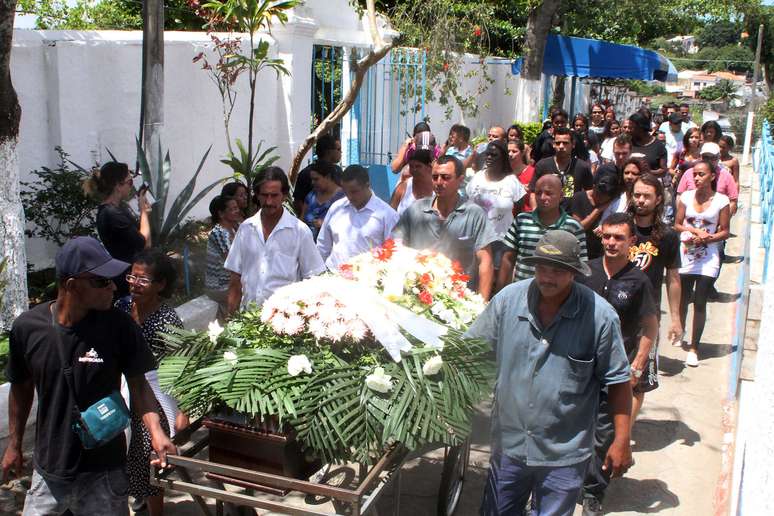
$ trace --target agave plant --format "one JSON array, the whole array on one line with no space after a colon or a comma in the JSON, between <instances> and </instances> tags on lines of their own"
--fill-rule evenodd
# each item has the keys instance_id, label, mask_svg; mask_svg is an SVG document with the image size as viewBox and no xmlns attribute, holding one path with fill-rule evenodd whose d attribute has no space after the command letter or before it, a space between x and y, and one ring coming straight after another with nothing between
<instances>
[{"instance_id":1,"label":"agave plant","mask_svg":"<svg viewBox=\"0 0 774 516\"><path fill-rule=\"evenodd\" d=\"M198 176L201 171L211 149L211 145L204 154L197 168L188 183L172 202L171 207L167 211L167 205L170 200L169 189L172 170L170 156L168 150L155 169L151 167L139 139L136 139L137 151L137 159L143 179L154 200L150 217L151 235L154 246L164 246L179 228L192 208L196 206L210 191L221 183L225 178L218 179L204 188L192 199ZM162 155L161 143L159 142L158 156Z\"/></svg>"},{"instance_id":2,"label":"agave plant","mask_svg":"<svg viewBox=\"0 0 774 516\"><path fill-rule=\"evenodd\" d=\"M229 153L228 157L220 161L227 165L233 170L235 178L244 181L249 192L253 192L253 183L258 175L264 170L273 164L279 159L278 155L269 156L278 148L275 146L269 147L263 152L261 152L263 141L259 142L255 150L246 149L241 140L237 138L236 145L240 155ZM250 196L250 207L249 211L252 212L252 196Z\"/></svg>"}]
</instances>

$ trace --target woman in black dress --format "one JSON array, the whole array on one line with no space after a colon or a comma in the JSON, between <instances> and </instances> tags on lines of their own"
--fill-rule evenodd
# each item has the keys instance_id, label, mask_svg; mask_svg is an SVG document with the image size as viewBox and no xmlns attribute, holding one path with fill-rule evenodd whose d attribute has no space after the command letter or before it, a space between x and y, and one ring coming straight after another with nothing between
<instances>
[{"instance_id":1,"label":"woman in black dress","mask_svg":"<svg viewBox=\"0 0 774 516\"><path fill-rule=\"evenodd\" d=\"M84 184L84 189L88 196L101 200L97 215L97 230L100 239L111 256L116 259L132 263L136 254L151 246L150 212L151 208L146 198L144 188L137 194L140 213L139 219L126 202L133 196L132 176L126 163L109 162L94 171ZM123 274L113 279L117 289L115 294L117 299L125 298L129 293L129 287Z\"/></svg>"},{"instance_id":2,"label":"woman in black dress","mask_svg":"<svg viewBox=\"0 0 774 516\"><path fill-rule=\"evenodd\" d=\"M129 273L126 278L130 286L130 298L117 301L117 307L129 313L142 330L143 335L156 359L162 359L165 353L165 346L160 334L166 332L168 327L182 328L183 324L175 310L163 301L174 292L177 273L170 259L161 250L142 251L136 256ZM137 500L145 500L151 516L160 516L163 511L163 489L150 485L149 478L150 453L152 449L150 435L139 416L132 412L131 419L131 436L127 457L127 473L129 480L129 494ZM162 427L172 437L176 431L189 425L186 415L178 411L176 401L160 389L156 369L146 373L146 378L159 404L158 409Z\"/></svg>"}]
</instances>

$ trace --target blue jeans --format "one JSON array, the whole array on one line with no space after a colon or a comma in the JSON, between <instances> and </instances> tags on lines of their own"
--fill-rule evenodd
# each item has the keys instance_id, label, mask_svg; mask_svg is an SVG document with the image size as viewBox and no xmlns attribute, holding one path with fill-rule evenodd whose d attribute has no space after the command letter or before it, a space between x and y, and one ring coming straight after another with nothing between
<instances>
[{"instance_id":1,"label":"blue jeans","mask_svg":"<svg viewBox=\"0 0 774 516\"><path fill-rule=\"evenodd\" d=\"M128 516L128 501L127 494L128 482L126 473L122 468L99 472L87 472L78 474L74 480L69 481L45 479L37 471L33 472L31 486L26 496L23 512L23 516L58 516L69 509L73 516Z\"/></svg>"},{"instance_id":2,"label":"blue jeans","mask_svg":"<svg viewBox=\"0 0 774 516\"><path fill-rule=\"evenodd\" d=\"M571 516L578 500L587 466L588 460L572 465L559 467L531 466L501 453L492 455L489 474L482 501L481 516L512 516L526 514L525 507L530 494L532 494L532 507L534 516Z\"/></svg>"}]
</instances>

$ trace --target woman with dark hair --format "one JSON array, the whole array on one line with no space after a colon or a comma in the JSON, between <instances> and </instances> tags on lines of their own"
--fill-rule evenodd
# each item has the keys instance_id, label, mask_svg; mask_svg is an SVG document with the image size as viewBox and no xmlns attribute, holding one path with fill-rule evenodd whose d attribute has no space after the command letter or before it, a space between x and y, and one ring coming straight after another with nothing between
<instances>
[{"instance_id":1,"label":"woman with dark hair","mask_svg":"<svg viewBox=\"0 0 774 516\"><path fill-rule=\"evenodd\" d=\"M582 113L577 113L573 120L573 129L583 140L584 144L588 150L590 156L588 160L592 163L599 163L598 155L600 142L596 132L590 132L588 117Z\"/></svg>"},{"instance_id":2,"label":"woman with dark hair","mask_svg":"<svg viewBox=\"0 0 774 516\"><path fill-rule=\"evenodd\" d=\"M234 199L236 202L242 217L241 221L248 217L249 193L246 185L238 181L236 181L225 184L222 188L220 196L222 197Z\"/></svg>"},{"instance_id":3,"label":"woman with dark hair","mask_svg":"<svg viewBox=\"0 0 774 516\"><path fill-rule=\"evenodd\" d=\"M630 198L633 186L639 177L650 172L648 165L644 158L635 157L631 157L624 162L622 169L622 177L624 189L627 197L627 205Z\"/></svg>"},{"instance_id":4,"label":"woman with dark hair","mask_svg":"<svg viewBox=\"0 0 774 516\"><path fill-rule=\"evenodd\" d=\"M615 139L621 132L621 128L619 122L615 120L605 122L603 131L601 135L602 141L601 148L601 154L600 156L603 161L614 161L613 147Z\"/></svg>"},{"instance_id":5,"label":"woman with dark hair","mask_svg":"<svg viewBox=\"0 0 774 516\"><path fill-rule=\"evenodd\" d=\"M615 108L612 104L608 104L605 109L605 113L604 117L606 122L609 122L617 120L617 117Z\"/></svg>"},{"instance_id":6,"label":"woman with dark hair","mask_svg":"<svg viewBox=\"0 0 774 516\"><path fill-rule=\"evenodd\" d=\"M525 196L525 189L511 170L507 147L503 140L494 140L487 145L485 168L475 174L466 187L466 193L469 200L482 208L486 214L499 240L504 238L514 219L514 211L519 201ZM492 245L495 264L495 268L498 268L500 257L505 248L503 243L499 241Z\"/></svg>"},{"instance_id":7,"label":"woman with dark hair","mask_svg":"<svg viewBox=\"0 0 774 516\"><path fill-rule=\"evenodd\" d=\"M526 146L519 139L514 140L509 140L507 146L509 162L511 172L519 181L529 194L529 184L531 183L535 170L533 165L525 164L527 155L525 150ZM514 216L519 213L532 211L533 207L532 202L531 195L525 195L517 204L516 212Z\"/></svg>"},{"instance_id":8,"label":"woman with dark hair","mask_svg":"<svg viewBox=\"0 0 774 516\"><path fill-rule=\"evenodd\" d=\"M224 196L216 196L210 203L209 209L214 226L208 235L205 280L205 294L219 304L218 319L224 319L228 312L228 290L230 279L230 274L223 266L237 229L242 220L237 201L232 198Z\"/></svg>"},{"instance_id":9,"label":"woman with dark hair","mask_svg":"<svg viewBox=\"0 0 774 516\"><path fill-rule=\"evenodd\" d=\"M648 163L651 173L662 178L667 171L667 150L665 144L651 134L651 125L650 118L641 112L643 108L629 117L630 124L629 128L632 139L632 155L641 154L644 156Z\"/></svg>"},{"instance_id":10,"label":"woman with dark hair","mask_svg":"<svg viewBox=\"0 0 774 516\"><path fill-rule=\"evenodd\" d=\"M693 127L686 132L683 138L683 150L673 158L672 168L676 171L673 180L674 185L679 184L683 174L694 166L698 162L702 160L700 151L702 140L701 132L699 128Z\"/></svg>"},{"instance_id":11,"label":"woman with dark hair","mask_svg":"<svg viewBox=\"0 0 774 516\"><path fill-rule=\"evenodd\" d=\"M685 361L686 365L694 367L698 365L698 348L704 329L706 318L706 305L716 279L719 273L721 261L721 243L729 237L730 210L728 197L715 191L715 169L712 163L701 161L693 166L693 172L696 189L684 192L678 199L675 228L680 234L682 263L679 270L681 278L681 291L680 314L682 327L685 328L688 305L692 296L694 305L693 326Z\"/></svg>"},{"instance_id":12,"label":"woman with dark hair","mask_svg":"<svg viewBox=\"0 0 774 516\"><path fill-rule=\"evenodd\" d=\"M141 328L145 339L157 360L165 356L166 350L162 335L170 327L182 328L183 324L174 309L164 302L174 292L177 279L177 272L170 258L158 250L146 250L136 256L126 280L130 286L130 299L118 300L117 307L127 312ZM128 494L139 500L146 500L150 516L160 516L163 512L163 489L149 485L149 471L150 455L152 450L150 434L143 423L141 417L132 412L131 417L131 437L127 454L127 472L129 480ZM145 376L158 402L158 411L161 425L165 432L173 438L175 432L189 425L188 418L178 410L176 401L160 389L157 370L151 370Z\"/></svg>"},{"instance_id":13,"label":"woman with dark hair","mask_svg":"<svg viewBox=\"0 0 774 516\"><path fill-rule=\"evenodd\" d=\"M720 161L731 173L737 185L739 184L739 179L740 167L739 160L729 152L734 148L735 143L732 137L727 135L722 135L719 140L718 143L720 150Z\"/></svg>"},{"instance_id":14,"label":"woman with dark hair","mask_svg":"<svg viewBox=\"0 0 774 516\"><path fill-rule=\"evenodd\" d=\"M605 110L603 106L599 103L594 103L591 107L590 114L590 118L589 131L593 132L600 135L604 132L605 126Z\"/></svg>"},{"instance_id":15,"label":"woman with dark hair","mask_svg":"<svg viewBox=\"0 0 774 516\"><path fill-rule=\"evenodd\" d=\"M126 202L133 196L132 176L127 164L111 161L94 170L83 186L85 194L101 201L97 213L97 229L100 240L113 258L131 263L137 253L151 246L151 236L150 217L151 207L146 198L146 189L141 189L138 194L138 202L140 213L139 219ZM129 287L123 274L112 279L116 285L115 299L119 299L128 295Z\"/></svg>"},{"instance_id":16,"label":"woman with dark hair","mask_svg":"<svg viewBox=\"0 0 774 516\"><path fill-rule=\"evenodd\" d=\"M623 210L612 210L611 205L615 202L617 207L617 202L621 195L621 182L619 174L614 165L606 164L600 167L594 178L593 188L589 190L582 190L574 194L570 202L570 207L569 211L572 217L578 221L586 232L586 244L588 259L599 258L603 253L600 224L609 213Z\"/></svg>"},{"instance_id":17,"label":"woman with dark hair","mask_svg":"<svg viewBox=\"0 0 774 516\"><path fill-rule=\"evenodd\" d=\"M706 122L701 126L702 142L705 143L709 142L718 143L723 134L722 130L719 124L715 120L711 120Z\"/></svg>"},{"instance_id":18,"label":"woman with dark hair","mask_svg":"<svg viewBox=\"0 0 774 516\"><path fill-rule=\"evenodd\" d=\"M391 169L395 174L403 172L402 177L408 177L408 171L404 170L408 164L410 156L417 149L417 139L421 133L432 133L428 123L421 121L414 126L412 136L407 138L403 143L391 163ZM433 160L439 156L440 149L433 140Z\"/></svg>"},{"instance_id":19,"label":"woman with dark hair","mask_svg":"<svg viewBox=\"0 0 774 516\"><path fill-rule=\"evenodd\" d=\"M323 221L328 210L333 203L345 195L340 186L336 183L335 178L336 171L334 166L326 162L319 161L314 163L310 166L313 190L305 197L300 217L311 229L314 237L316 239Z\"/></svg>"},{"instance_id":20,"label":"woman with dark hair","mask_svg":"<svg viewBox=\"0 0 774 516\"><path fill-rule=\"evenodd\" d=\"M524 157L524 165L532 165L533 163L530 156L532 151L531 146L525 142L523 130L518 124L513 124L507 128L506 134L508 142L515 140L522 142L521 144L524 148L521 151Z\"/></svg>"},{"instance_id":21,"label":"woman with dark hair","mask_svg":"<svg viewBox=\"0 0 774 516\"><path fill-rule=\"evenodd\" d=\"M431 151L424 149L419 149L413 153L408 163L410 176L399 183L394 190L389 205L398 212L399 217L416 200L431 196L434 190L431 174L432 170L433 157Z\"/></svg>"}]
</instances>

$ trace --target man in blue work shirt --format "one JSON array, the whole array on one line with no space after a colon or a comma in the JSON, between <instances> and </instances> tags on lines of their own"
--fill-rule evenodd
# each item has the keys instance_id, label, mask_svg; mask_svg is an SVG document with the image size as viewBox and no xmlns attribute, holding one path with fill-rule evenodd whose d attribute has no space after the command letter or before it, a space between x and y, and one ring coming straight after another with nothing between
<instances>
[{"instance_id":1,"label":"man in blue work shirt","mask_svg":"<svg viewBox=\"0 0 774 516\"><path fill-rule=\"evenodd\" d=\"M467 332L467 337L484 339L492 343L496 351L497 379L492 417L492 450L489 475L480 513L487 516L522 514L528 498L532 494L534 515L572 515L593 448L593 436L601 387L606 385L616 436L605 458L604 467L615 476L623 474L631 464L630 433L631 391L629 365L624 349L618 317L610 305L590 289L574 281L575 274L589 275L589 267L580 259L580 244L575 236L563 230L552 230L543 235L529 261L535 265L535 278L512 283L497 294Z\"/></svg>"}]
</instances>

